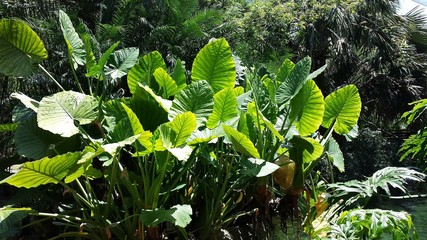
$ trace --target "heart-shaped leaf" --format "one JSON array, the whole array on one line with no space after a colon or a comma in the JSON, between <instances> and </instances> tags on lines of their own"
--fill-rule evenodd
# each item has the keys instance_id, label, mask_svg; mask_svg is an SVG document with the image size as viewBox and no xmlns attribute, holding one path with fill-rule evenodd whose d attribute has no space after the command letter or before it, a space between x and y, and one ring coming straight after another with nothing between
<instances>
[{"instance_id":1,"label":"heart-shaped leaf","mask_svg":"<svg viewBox=\"0 0 427 240\"><path fill-rule=\"evenodd\" d=\"M42 61L42 60L47 59L47 52L42 41L36 33L24 22L20 20L10 19L0 19L0 72L6 75L21 77L22 76L30 76L33 72L34 66Z\"/></svg>"}]
</instances>

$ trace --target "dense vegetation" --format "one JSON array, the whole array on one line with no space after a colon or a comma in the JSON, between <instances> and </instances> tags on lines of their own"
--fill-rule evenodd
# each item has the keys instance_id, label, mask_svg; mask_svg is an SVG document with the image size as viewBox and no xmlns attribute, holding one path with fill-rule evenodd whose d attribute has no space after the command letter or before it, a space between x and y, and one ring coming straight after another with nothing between
<instances>
[{"instance_id":1,"label":"dense vegetation","mask_svg":"<svg viewBox=\"0 0 427 240\"><path fill-rule=\"evenodd\" d=\"M397 1L217 1L180 0L176 1L107 0L89 1L22 1L3 1L0 7L0 82L2 86L0 128L2 147L0 155L0 194L0 239L18 236L29 239L85 238L90 239L272 239L283 231L291 240L308 234L311 238L362 238L375 239L389 233L395 239L417 239L410 214L369 208L371 199L410 192L404 184L424 181L425 174L401 166L399 160L414 159L413 164L425 169L426 139L423 114L427 104L422 91L426 86L426 66L424 16L416 9L404 16L397 15ZM398 147L411 130L409 126L419 131L407 140L398 154ZM408 103L416 101L411 112Z\"/></svg>"}]
</instances>

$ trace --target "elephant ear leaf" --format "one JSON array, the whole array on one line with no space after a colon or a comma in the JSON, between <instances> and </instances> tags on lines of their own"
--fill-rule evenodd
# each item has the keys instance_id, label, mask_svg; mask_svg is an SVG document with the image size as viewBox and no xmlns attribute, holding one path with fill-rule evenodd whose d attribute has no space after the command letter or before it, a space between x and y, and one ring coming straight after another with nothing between
<instances>
[{"instance_id":1,"label":"elephant ear leaf","mask_svg":"<svg viewBox=\"0 0 427 240\"><path fill-rule=\"evenodd\" d=\"M74 65L75 70L79 65L84 65L86 61L86 48L83 42L80 38L75 29L70 19L66 13L59 9L59 20L60 24L67 46L68 53Z\"/></svg>"},{"instance_id":2,"label":"elephant ear leaf","mask_svg":"<svg viewBox=\"0 0 427 240\"><path fill-rule=\"evenodd\" d=\"M231 49L228 43L224 38L220 38L209 43L204 47L201 50L197 55L194 61L192 68L192 79L195 81L206 80L212 87L215 93L225 88L233 88L235 84L236 78L236 74L235 63L232 54Z\"/></svg>"},{"instance_id":3,"label":"elephant ear leaf","mask_svg":"<svg viewBox=\"0 0 427 240\"><path fill-rule=\"evenodd\" d=\"M224 125L223 124L223 128L226 134L231 141L236 150L237 151L248 156L251 156L256 158L260 158L258 151L254 145L248 137L244 134L236 130L231 127Z\"/></svg>"},{"instance_id":4,"label":"elephant ear leaf","mask_svg":"<svg viewBox=\"0 0 427 240\"><path fill-rule=\"evenodd\" d=\"M357 87L354 85L349 85L335 91L329 95L325 99L325 111L322 126L326 128L330 128L333 127L335 132L339 134L346 134L350 132L354 127L357 123L361 110L361 101L359 93Z\"/></svg>"},{"instance_id":5,"label":"elephant ear leaf","mask_svg":"<svg viewBox=\"0 0 427 240\"><path fill-rule=\"evenodd\" d=\"M51 96L45 97L40 101L37 117L37 121L40 128L47 130L53 133L61 135L63 137L69 137L79 133L80 131L77 125L83 125L88 124L95 120L98 115L98 102L94 97L71 91L63 91L55 94Z\"/></svg>"},{"instance_id":6,"label":"elephant ear leaf","mask_svg":"<svg viewBox=\"0 0 427 240\"><path fill-rule=\"evenodd\" d=\"M45 157L45 158L36 161L28 162L24 163L19 171L3 180L0 183L7 183L16 187L32 188L51 183L57 184L65 177L66 177L69 171L77 162L81 156L80 151L75 153L68 153L63 155L59 155L52 158Z\"/></svg>"},{"instance_id":7,"label":"elephant ear leaf","mask_svg":"<svg viewBox=\"0 0 427 240\"><path fill-rule=\"evenodd\" d=\"M151 88L156 91L158 90L158 86L157 82L153 78L153 74L157 68L162 68L165 70L167 70L166 64L162 56L158 51L155 51L143 56L138 61L130 70L127 77L128 85L130 92L134 95L137 90L139 82L140 83Z\"/></svg>"},{"instance_id":8,"label":"elephant ear leaf","mask_svg":"<svg viewBox=\"0 0 427 240\"><path fill-rule=\"evenodd\" d=\"M216 127L221 123L223 123L232 118L238 115L238 103L235 95L232 89L228 88L220 91L214 95L214 107L213 112L210 116L206 124L208 128L212 129Z\"/></svg>"},{"instance_id":9,"label":"elephant ear leaf","mask_svg":"<svg viewBox=\"0 0 427 240\"><path fill-rule=\"evenodd\" d=\"M13 237L16 234L21 230L21 222L24 218L28 216L28 214L32 212L32 208L14 208L7 206L0 208L0 239L9 239L9 237Z\"/></svg>"},{"instance_id":10,"label":"elephant ear leaf","mask_svg":"<svg viewBox=\"0 0 427 240\"><path fill-rule=\"evenodd\" d=\"M10 19L2 19L0 22L0 72L6 75L19 77L28 76L33 73L34 66L42 61L42 60L47 59L47 52L42 41L36 33L24 22L20 20Z\"/></svg>"}]
</instances>

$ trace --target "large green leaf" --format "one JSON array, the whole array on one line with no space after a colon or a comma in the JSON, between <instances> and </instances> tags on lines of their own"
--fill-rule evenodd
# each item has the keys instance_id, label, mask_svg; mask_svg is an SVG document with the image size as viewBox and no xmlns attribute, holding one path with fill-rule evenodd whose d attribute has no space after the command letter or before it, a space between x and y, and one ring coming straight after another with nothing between
<instances>
[{"instance_id":1,"label":"large green leaf","mask_svg":"<svg viewBox=\"0 0 427 240\"><path fill-rule=\"evenodd\" d=\"M140 121L144 129L154 132L157 127L164 123L168 121L168 110L170 107L170 101L162 99L162 98L154 94L154 92L147 86L139 84L131 100L130 105L131 108L135 113Z\"/></svg>"},{"instance_id":2,"label":"large green leaf","mask_svg":"<svg viewBox=\"0 0 427 240\"><path fill-rule=\"evenodd\" d=\"M141 220L145 225L150 226L156 226L163 222L170 222L179 227L183 228L187 226L191 221L192 210L190 205L174 205L171 209L167 210L163 209L147 210L142 210L141 216Z\"/></svg>"},{"instance_id":3,"label":"large green leaf","mask_svg":"<svg viewBox=\"0 0 427 240\"><path fill-rule=\"evenodd\" d=\"M175 140L174 143L174 147L179 147L185 144L186 140L189 138L196 128L196 117L194 113L190 112L186 112L175 117L172 122L169 123L169 125L176 134Z\"/></svg>"},{"instance_id":4,"label":"large green leaf","mask_svg":"<svg viewBox=\"0 0 427 240\"><path fill-rule=\"evenodd\" d=\"M42 60L47 59L47 52L42 41L34 31L24 22L20 20L10 19L0 19L0 72L6 75L16 76L18 77L31 75L33 71L34 65L40 63Z\"/></svg>"},{"instance_id":5,"label":"large green leaf","mask_svg":"<svg viewBox=\"0 0 427 240\"><path fill-rule=\"evenodd\" d=\"M197 55L194 61L192 68L192 77L193 81L206 80L212 87L215 93L225 88L233 88L235 84L236 77L236 73L234 60L232 54L231 49L228 43L224 38L220 38L209 43L204 47L201 50Z\"/></svg>"},{"instance_id":6,"label":"large green leaf","mask_svg":"<svg viewBox=\"0 0 427 240\"><path fill-rule=\"evenodd\" d=\"M180 90L184 89L187 85L187 78L185 72L185 70L181 61L181 60L177 59L176 64L172 74L172 76L171 76L178 86L179 91Z\"/></svg>"},{"instance_id":7,"label":"large green leaf","mask_svg":"<svg viewBox=\"0 0 427 240\"><path fill-rule=\"evenodd\" d=\"M311 57L306 57L301 60L297 62L287 78L281 83L277 91L276 96L277 105L281 106L287 104L295 96L296 96L307 80L307 76L309 75L311 67Z\"/></svg>"},{"instance_id":8,"label":"large green leaf","mask_svg":"<svg viewBox=\"0 0 427 240\"><path fill-rule=\"evenodd\" d=\"M157 68L153 74L155 79L159 85L159 95L166 99L169 99L169 97L173 96L178 93L179 89L177 84L169 75L163 68Z\"/></svg>"},{"instance_id":9,"label":"large green leaf","mask_svg":"<svg viewBox=\"0 0 427 240\"><path fill-rule=\"evenodd\" d=\"M139 82L143 84L150 87L156 91L158 87L157 84L153 79L153 74L155 70L160 67L167 71L166 65L162 56L159 52L155 51L145 55L139 59L138 63L133 66L129 72L127 78L130 91L133 95L135 93Z\"/></svg>"},{"instance_id":10,"label":"large green leaf","mask_svg":"<svg viewBox=\"0 0 427 240\"><path fill-rule=\"evenodd\" d=\"M280 82L280 83L285 81L289 76L290 74L293 70L295 66L295 65L291 60L287 59L285 59L285 60L282 64L282 65L279 70L276 77L276 81Z\"/></svg>"},{"instance_id":11,"label":"large green leaf","mask_svg":"<svg viewBox=\"0 0 427 240\"><path fill-rule=\"evenodd\" d=\"M216 127L221 123L223 123L232 118L238 116L238 105L236 97L232 89L231 88L227 88L220 91L214 95L214 104L213 113L210 115L206 125L208 128L212 129Z\"/></svg>"},{"instance_id":12,"label":"large green leaf","mask_svg":"<svg viewBox=\"0 0 427 240\"><path fill-rule=\"evenodd\" d=\"M280 168L277 164L268 162L262 159L258 159L250 158L242 161L242 165L246 168L245 169L242 173L249 176L254 177L264 177L274 172L278 169Z\"/></svg>"},{"instance_id":13,"label":"large green leaf","mask_svg":"<svg viewBox=\"0 0 427 240\"><path fill-rule=\"evenodd\" d=\"M75 70L79 65L84 65L86 61L86 53L85 46L83 42L80 38L75 29L70 19L66 13L59 9L59 20L61 28L64 38L66 42L68 53L72 60L74 65Z\"/></svg>"},{"instance_id":14,"label":"large green leaf","mask_svg":"<svg viewBox=\"0 0 427 240\"><path fill-rule=\"evenodd\" d=\"M345 170L344 159L343 154L338 144L334 138L329 138L326 144L325 143L325 148L326 152L331 159L333 164L333 165L337 167L339 171L344 172Z\"/></svg>"},{"instance_id":15,"label":"large green leaf","mask_svg":"<svg viewBox=\"0 0 427 240\"><path fill-rule=\"evenodd\" d=\"M7 183L14 186L19 187L32 188L51 183L57 184L60 181L65 177L66 177L69 171L77 162L81 156L80 151L75 153L68 153L63 155L59 155L52 158L47 157L37 161L29 162L24 163L19 171L3 180L0 183Z\"/></svg>"},{"instance_id":16,"label":"large green leaf","mask_svg":"<svg viewBox=\"0 0 427 240\"><path fill-rule=\"evenodd\" d=\"M297 130L299 131L300 135L305 136L311 134L317 130L322 123L325 106L324 101L323 95L322 93L313 80L309 80L303 87L300 91L291 101L291 112L290 116L291 120L295 120Z\"/></svg>"},{"instance_id":17,"label":"large green leaf","mask_svg":"<svg viewBox=\"0 0 427 240\"><path fill-rule=\"evenodd\" d=\"M95 98L84 94L72 91L63 91L55 94L51 96L45 97L40 101L37 117L38 124L41 128L64 137L69 137L79 133L78 125L83 125L88 124L95 120L98 114L98 103Z\"/></svg>"},{"instance_id":18,"label":"large green leaf","mask_svg":"<svg viewBox=\"0 0 427 240\"><path fill-rule=\"evenodd\" d=\"M298 136L294 136L291 141L293 143L293 147L290 150L290 155L291 159L297 162L301 161L304 163L308 163L317 159L322 155L324 149L320 143L314 139L310 138L305 138Z\"/></svg>"},{"instance_id":19,"label":"large green leaf","mask_svg":"<svg viewBox=\"0 0 427 240\"><path fill-rule=\"evenodd\" d=\"M88 77L94 77L99 80L105 80L105 74L104 69L107 63L107 62L110 58L111 54L113 54L113 52L118 46L120 42L116 42L116 43L109 47L106 52L103 53L99 60L97 64L93 65L89 69L88 73L85 75Z\"/></svg>"},{"instance_id":20,"label":"large green leaf","mask_svg":"<svg viewBox=\"0 0 427 240\"><path fill-rule=\"evenodd\" d=\"M339 134L345 134L350 132L357 123L361 110L361 101L359 93L357 87L354 85L348 85L332 93L325 98L325 112L322 125L326 128L334 127L334 131Z\"/></svg>"},{"instance_id":21,"label":"large green leaf","mask_svg":"<svg viewBox=\"0 0 427 240\"><path fill-rule=\"evenodd\" d=\"M257 150L254 145L246 135L228 126L224 125L223 124L223 128L226 133L226 134L231 141L236 150L237 151L243 154L257 158L261 158Z\"/></svg>"},{"instance_id":22,"label":"large green leaf","mask_svg":"<svg viewBox=\"0 0 427 240\"><path fill-rule=\"evenodd\" d=\"M28 216L28 214L32 212L32 208L14 208L6 206L7 207L4 207L0 208L0 239L9 239L9 237L13 237L16 234L21 230L21 222L24 218Z\"/></svg>"},{"instance_id":23,"label":"large green leaf","mask_svg":"<svg viewBox=\"0 0 427 240\"><path fill-rule=\"evenodd\" d=\"M126 48L115 51L112 55L112 59L110 60L108 65L106 67L106 74L111 76L112 79L117 79L122 77L126 75L129 71L135 64L137 61L139 54L139 49L137 48L131 47L133 48Z\"/></svg>"},{"instance_id":24,"label":"large green leaf","mask_svg":"<svg viewBox=\"0 0 427 240\"><path fill-rule=\"evenodd\" d=\"M197 81L199 82L194 82L178 93L175 97L172 103L168 118L172 120L179 114L189 111L195 114L197 121L198 125L204 124L207 120L213 110L213 93L211 88L206 81Z\"/></svg>"},{"instance_id":25,"label":"large green leaf","mask_svg":"<svg viewBox=\"0 0 427 240\"><path fill-rule=\"evenodd\" d=\"M14 140L16 144L18 154L25 157L35 159L39 159L47 156L52 151L52 147L54 147L54 143L60 142L61 137L50 132L42 129L38 127L37 122L35 117L34 117L20 123L18 127L14 136Z\"/></svg>"},{"instance_id":26,"label":"large green leaf","mask_svg":"<svg viewBox=\"0 0 427 240\"><path fill-rule=\"evenodd\" d=\"M125 115L123 118L119 119L113 130L108 133L107 139L109 143L117 143L122 142L122 144L128 144L132 137L138 136L134 138L149 152L152 152L153 147L152 143L150 139L152 136L151 132L147 131L144 131L143 127L135 113L128 107L125 104L121 103L121 107L124 111ZM118 144L117 147L123 147L122 145Z\"/></svg>"}]
</instances>

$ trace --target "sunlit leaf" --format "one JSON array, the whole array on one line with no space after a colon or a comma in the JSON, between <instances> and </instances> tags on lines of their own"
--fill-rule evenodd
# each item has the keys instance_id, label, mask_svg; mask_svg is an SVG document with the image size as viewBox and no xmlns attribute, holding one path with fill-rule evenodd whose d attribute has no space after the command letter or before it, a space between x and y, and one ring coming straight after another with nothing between
<instances>
[{"instance_id":1,"label":"sunlit leaf","mask_svg":"<svg viewBox=\"0 0 427 240\"><path fill-rule=\"evenodd\" d=\"M42 41L34 31L23 21L14 19L0 19L0 72L6 75L21 77L19 76L28 76L32 74L34 66L41 62L42 60L47 59L47 52Z\"/></svg>"},{"instance_id":2,"label":"sunlit leaf","mask_svg":"<svg viewBox=\"0 0 427 240\"><path fill-rule=\"evenodd\" d=\"M232 54L231 49L228 43L224 38L220 38L212 41L200 50L195 59L192 68L192 77L193 81L206 80L212 87L215 93L225 88L233 88L235 84L236 77L236 73L234 60Z\"/></svg>"},{"instance_id":3,"label":"sunlit leaf","mask_svg":"<svg viewBox=\"0 0 427 240\"><path fill-rule=\"evenodd\" d=\"M37 117L38 124L40 128L47 130L53 133L58 134L64 137L69 137L79 133L78 125L82 125L89 124L98 117L98 101L93 97L76 92L70 91L63 91L55 94L51 96L45 97L40 101Z\"/></svg>"},{"instance_id":4,"label":"sunlit leaf","mask_svg":"<svg viewBox=\"0 0 427 240\"><path fill-rule=\"evenodd\" d=\"M155 70L153 74L155 79L159 85L159 95L166 99L169 99L169 97L173 96L178 93L179 89L176 82L169 75L163 68L159 68Z\"/></svg>"},{"instance_id":5,"label":"sunlit leaf","mask_svg":"<svg viewBox=\"0 0 427 240\"><path fill-rule=\"evenodd\" d=\"M144 225L149 226L156 226L161 223L166 222L170 222L177 226L184 228L191 222L192 209L190 205L176 205L168 210L163 209L147 210L143 209L140 218Z\"/></svg>"},{"instance_id":6,"label":"sunlit leaf","mask_svg":"<svg viewBox=\"0 0 427 240\"><path fill-rule=\"evenodd\" d=\"M260 158L260 156L257 149L256 149L254 145L247 136L232 128L228 126L224 125L222 125L224 130L228 137L231 141L233 145L236 150L237 151L243 154L257 158Z\"/></svg>"},{"instance_id":7,"label":"sunlit leaf","mask_svg":"<svg viewBox=\"0 0 427 240\"><path fill-rule=\"evenodd\" d=\"M214 106L212 114L210 115L206 125L208 128L212 129L216 127L220 124L225 122L231 118L237 116L238 112L237 108L238 104L234 93L232 89L228 88L220 91L214 95Z\"/></svg>"},{"instance_id":8,"label":"sunlit leaf","mask_svg":"<svg viewBox=\"0 0 427 240\"><path fill-rule=\"evenodd\" d=\"M86 53L85 46L83 42L80 38L75 29L70 19L66 13L61 10L59 10L59 20L62 32L63 32L64 38L66 42L68 53L71 57L74 64L74 68L76 69L78 65L84 65L86 61Z\"/></svg>"},{"instance_id":9,"label":"sunlit leaf","mask_svg":"<svg viewBox=\"0 0 427 240\"><path fill-rule=\"evenodd\" d=\"M162 56L158 51L154 51L140 58L138 62L133 66L129 72L127 77L129 89L132 94L135 93L139 83L150 87L156 91L158 87L156 82L154 81L153 76L154 71L158 68L162 68L167 71L166 65Z\"/></svg>"}]
</instances>

